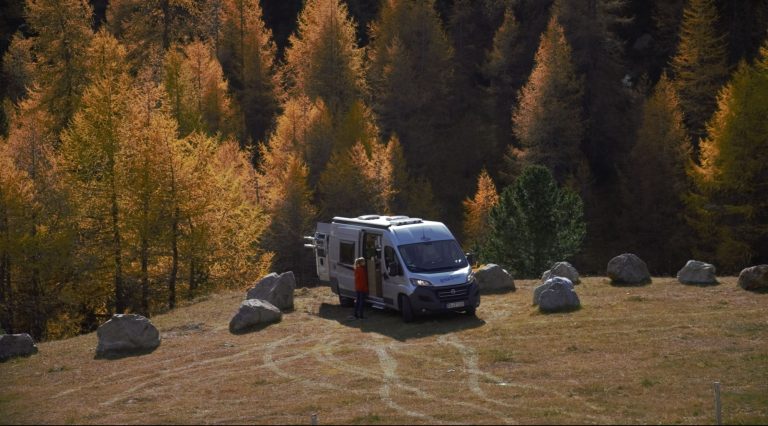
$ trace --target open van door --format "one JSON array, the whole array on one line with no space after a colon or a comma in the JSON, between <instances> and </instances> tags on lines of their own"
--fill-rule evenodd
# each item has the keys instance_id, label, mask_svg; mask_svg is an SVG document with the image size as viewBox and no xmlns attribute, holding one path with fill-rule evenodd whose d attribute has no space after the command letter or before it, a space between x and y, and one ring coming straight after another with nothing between
<instances>
[{"instance_id":1,"label":"open van door","mask_svg":"<svg viewBox=\"0 0 768 426\"><path fill-rule=\"evenodd\" d=\"M327 223L318 223L315 234L311 236L304 237L307 242L304 246L308 248L312 248L315 256L316 270L319 280L325 282L330 282L330 272L328 260L329 239L331 228L331 224Z\"/></svg>"}]
</instances>

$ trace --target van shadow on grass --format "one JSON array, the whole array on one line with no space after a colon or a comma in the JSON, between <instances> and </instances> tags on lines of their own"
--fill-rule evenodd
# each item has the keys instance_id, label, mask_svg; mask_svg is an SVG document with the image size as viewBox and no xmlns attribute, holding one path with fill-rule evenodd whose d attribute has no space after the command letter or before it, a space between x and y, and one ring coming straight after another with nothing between
<instances>
[{"instance_id":1,"label":"van shadow on grass","mask_svg":"<svg viewBox=\"0 0 768 426\"><path fill-rule=\"evenodd\" d=\"M376 309L367 305L364 312L365 319L361 320L353 318L353 307L343 307L334 304L322 303L319 308L318 315L322 318L335 321L345 326L359 329L365 333L376 333L390 337L399 341L436 335L448 334L456 332L480 327L486 324L482 319L462 313L450 312L417 316L412 323L405 323L402 319L399 312L389 309Z\"/></svg>"},{"instance_id":2,"label":"van shadow on grass","mask_svg":"<svg viewBox=\"0 0 768 426\"><path fill-rule=\"evenodd\" d=\"M146 355L151 353L155 351L160 345L151 348L135 350L117 351L98 352L94 355L93 359L98 360L114 360L131 357Z\"/></svg>"}]
</instances>

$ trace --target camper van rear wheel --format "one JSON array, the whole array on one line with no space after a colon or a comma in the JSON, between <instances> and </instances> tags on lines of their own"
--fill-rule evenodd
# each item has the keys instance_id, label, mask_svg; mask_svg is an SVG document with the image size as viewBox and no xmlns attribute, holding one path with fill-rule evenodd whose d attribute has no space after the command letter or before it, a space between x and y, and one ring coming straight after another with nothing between
<instances>
[{"instance_id":1,"label":"camper van rear wheel","mask_svg":"<svg viewBox=\"0 0 768 426\"><path fill-rule=\"evenodd\" d=\"M408 323L413 321L414 315L410 300L409 298L404 295L399 295L399 304L402 318L404 322Z\"/></svg>"},{"instance_id":2,"label":"camper van rear wheel","mask_svg":"<svg viewBox=\"0 0 768 426\"><path fill-rule=\"evenodd\" d=\"M354 299L347 297L343 296L339 293L339 300L340 306L345 307L350 307L354 306Z\"/></svg>"}]
</instances>

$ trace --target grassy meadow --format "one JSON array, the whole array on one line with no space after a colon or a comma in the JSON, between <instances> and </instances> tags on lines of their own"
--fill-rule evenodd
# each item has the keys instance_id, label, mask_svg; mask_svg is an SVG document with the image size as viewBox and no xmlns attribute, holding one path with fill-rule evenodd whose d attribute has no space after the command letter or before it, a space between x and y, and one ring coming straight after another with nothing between
<instances>
[{"instance_id":1,"label":"grassy meadow","mask_svg":"<svg viewBox=\"0 0 768 426\"><path fill-rule=\"evenodd\" d=\"M328 287L297 289L295 311L285 314L282 322L253 333L232 336L227 326L245 292L226 292L210 296L175 311L151 318L162 334L162 345L150 354L113 360L95 359L96 333L39 344L39 354L0 364L0 423L308 423L315 412L321 424L462 423L466 424L571 423L628 424L641 423L714 424L713 381L721 381L724 423L768 423L768 294L749 293L739 288L734 277L721 278L720 285L708 287L684 286L672 278L657 278L644 287L612 287L604 277L589 277L576 287L583 308L565 314L542 314L530 304L535 280L518 280L516 292L484 295L476 318L460 314L425 317L406 325L395 312L368 309L366 321L347 320L352 308L341 308Z\"/></svg>"}]
</instances>

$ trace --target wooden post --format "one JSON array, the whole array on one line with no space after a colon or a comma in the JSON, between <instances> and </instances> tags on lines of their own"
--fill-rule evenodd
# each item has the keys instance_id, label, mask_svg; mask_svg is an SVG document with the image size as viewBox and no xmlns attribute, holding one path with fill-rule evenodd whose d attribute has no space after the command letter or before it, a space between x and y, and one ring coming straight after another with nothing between
<instances>
[{"instance_id":1,"label":"wooden post","mask_svg":"<svg viewBox=\"0 0 768 426\"><path fill-rule=\"evenodd\" d=\"M722 425L721 407L720 390L720 382L713 382L714 387L715 405L715 417L717 425Z\"/></svg>"}]
</instances>

